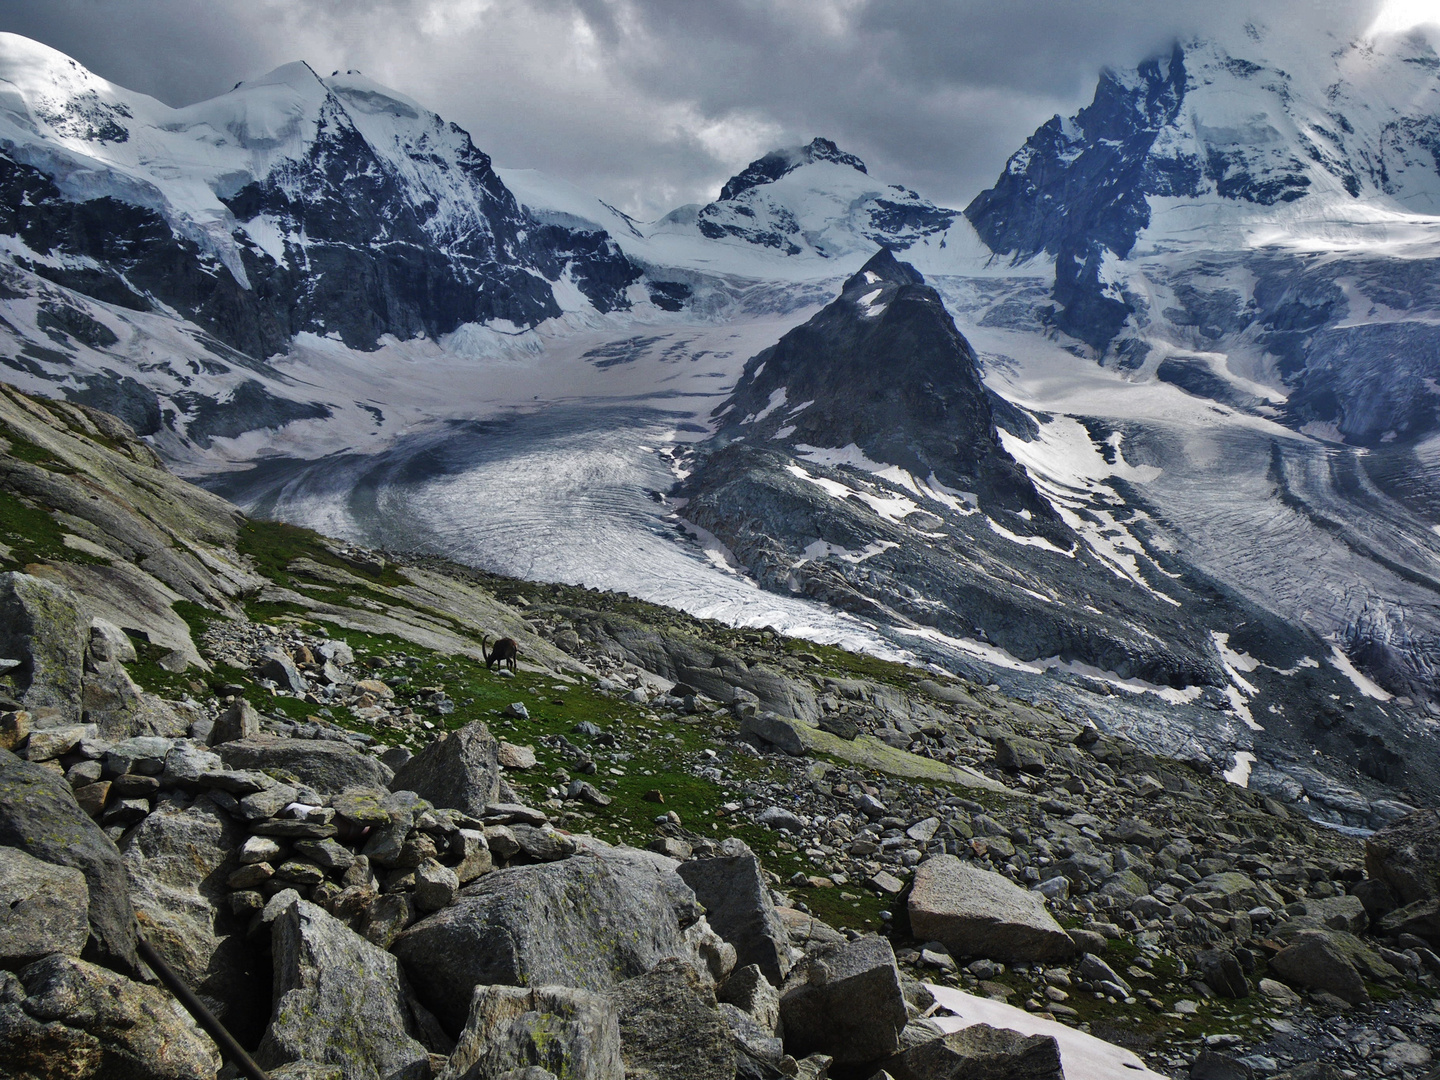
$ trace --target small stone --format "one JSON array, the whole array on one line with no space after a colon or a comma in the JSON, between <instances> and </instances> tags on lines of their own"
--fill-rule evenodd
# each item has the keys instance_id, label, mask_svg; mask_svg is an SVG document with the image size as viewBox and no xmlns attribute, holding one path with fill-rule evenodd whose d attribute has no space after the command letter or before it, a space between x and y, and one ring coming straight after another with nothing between
<instances>
[{"instance_id":1,"label":"small stone","mask_svg":"<svg viewBox=\"0 0 1440 1080\"><path fill-rule=\"evenodd\" d=\"M24 744L31 731L31 713L23 710L0 712L0 749L16 751Z\"/></svg>"},{"instance_id":2,"label":"small stone","mask_svg":"<svg viewBox=\"0 0 1440 1080\"><path fill-rule=\"evenodd\" d=\"M275 872L272 866L267 862L246 864L230 875L226 884L233 889L244 890L256 888L271 879Z\"/></svg>"},{"instance_id":3,"label":"small stone","mask_svg":"<svg viewBox=\"0 0 1440 1080\"><path fill-rule=\"evenodd\" d=\"M279 843L269 837L257 836L251 836L242 844L238 854L238 862L243 865L250 865L263 862L272 863L279 859L283 849Z\"/></svg>"},{"instance_id":4,"label":"small stone","mask_svg":"<svg viewBox=\"0 0 1440 1080\"><path fill-rule=\"evenodd\" d=\"M1282 1005L1289 1006L1298 1006L1302 1000L1301 996L1284 984L1272 979L1264 978L1259 981L1258 988L1262 994Z\"/></svg>"},{"instance_id":5,"label":"small stone","mask_svg":"<svg viewBox=\"0 0 1440 1080\"><path fill-rule=\"evenodd\" d=\"M502 710L503 715L514 719L529 720L530 715L526 706L520 702L512 702Z\"/></svg>"},{"instance_id":6,"label":"small stone","mask_svg":"<svg viewBox=\"0 0 1440 1080\"><path fill-rule=\"evenodd\" d=\"M116 827L127 829L143 820L150 812L150 803L141 797L132 799L122 799L110 806L102 815L102 824L107 827Z\"/></svg>"},{"instance_id":7,"label":"small stone","mask_svg":"<svg viewBox=\"0 0 1440 1080\"><path fill-rule=\"evenodd\" d=\"M416 906L422 911L436 911L450 904L458 892L461 883L455 872L435 859L427 859L415 869L416 880L414 894Z\"/></svg>"},{"instance_id":8,"label":"small stone","mask_svg":"<svg viewBox=\"0 0 1440 1080\"><path fill-rule=\"evenodd\" d=\"M153 798L160 788L160 782L156 777L133 774L116 777L110 788L115 797L122 799L146 799Z\"/></svg>"},{"instance_id":9,"label":"small stone","mask_svg":"<svg viewBox=\"0 0 1440 1080\"><path fill-rule=\"evenodd\" d=\"M329 871L345 871L355 862L356 855L332 839L327 838L320 840L298 840L294 846L296 853L311 861L323 869ZM263 838L252 837L253 841Z\"/></svg>"},{"instance_id":10,"label":"small stone","mask_svg":"<svg viewBox=\"0 0 1440 1080\"><path fill-rule=\"evenodd\" d=\"M804 831L805 826L803 820L792 812L784 808L772 805L761 812L756 819L758 823L774 830L783 830L798 834Z\"/></svg>"},{"instance_id":11,"label":"small stone","mask_svg":"<svg viewBox=\"0 0 1440 1080\"><path fill-rule=\"evenodd\" d=\"M871 876L868 880L869 886L876 891L891 895L897 895L905 890L905 882L886 871L882 870Z\"/></svg>"},{"instance_id":12,"label":"small stone","mask_svg":"<svg viewBox=\"0 0 1440 1080\"><path fill-rule=\"evenodd\" d=\"M588 782L576 779L572 781L568 788L567 797L571 799L578 799L602 807L610 805L612 799L601 792L593 785Z\"/></svg>"},{"instance_id":13,"label":"small stone","mask_svg":"<svg viewBox=\"0 0 1440 1080\"><path fill-rule=\"evenodd\" d=\"M109 781L101 781L76 788L73 793L76 801L84 812L92 818L98 818L103 811L106 803L111 785Z\"/></svg>"},{"instance_id":14,"label":"small stone","mask_svg":"<svg viewBox=\"0 0 1440 1080\"><path fill-rule=\"evenodd\" d=\"M499 744L498 761L501 766L508 769L525 770L533 768L537 765L537 759L533 747L517 745L501 740Z\"/></svg>"}]
</instances>

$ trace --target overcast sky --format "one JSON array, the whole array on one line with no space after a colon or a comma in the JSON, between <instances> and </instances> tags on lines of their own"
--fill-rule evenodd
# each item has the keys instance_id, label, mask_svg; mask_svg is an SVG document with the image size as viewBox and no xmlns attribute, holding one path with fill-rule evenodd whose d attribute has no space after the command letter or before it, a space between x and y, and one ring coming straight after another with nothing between
<instances>
[{"instance_id":1,"label":"overcast sky","mask_svg":"<svg viewBox=\"0 0 1440 1080\"><path fill-rule=\"evenodd\" d=\"M306 60L319 72L356 68L458 123L502 166L537 168L563 177L645 219L684 203L713 199L723 181L766 150L824 135L865 159L876 176L911 186L943 205L960 206L993 181L1007 158L1041 121L1086 104L1103 65L1130 66L1182 35L1261 21L1282 34L1288 25L1327 25L1347 41L1372 23L1380 0L513 0L0 0L0 28L34 37L71 55L105 78L179 106L212 96L288 61ZM1390 0L1394 4L1436 3L1440 0Z\"/></svg>"}]
</instances>

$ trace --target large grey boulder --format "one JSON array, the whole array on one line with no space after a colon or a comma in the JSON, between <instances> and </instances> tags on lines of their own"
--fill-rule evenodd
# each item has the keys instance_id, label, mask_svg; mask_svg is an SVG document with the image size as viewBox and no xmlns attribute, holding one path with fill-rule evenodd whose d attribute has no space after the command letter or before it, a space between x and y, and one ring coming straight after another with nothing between
<instances>
[{"instance_id":1,"label":"large grey boulder","mask_svg":"<svg viewBox=\"0 0 1440 1080\"><path fill-rule=\"evenodd\" d=\"M808 956L796 966L782 992L780 1010L786 1049L796 1059L816 1051L831 1056L839 1064L861 1064L887 1058L897 1052L908 1014L893 951L888 941L874 934L847 943L826 947Z\"/></svg>"},{"instance_id":2,"label":"large grey boulder","mask_svg":"<svg viewBox=\"0 0 1440 1080\"><path fill-rule=\"evenodd\" d=\"M498 802L500 794L499 744L482 722L476 721L432 743L398 770L391 783L392 790L410 790L439 807L456 809L477 818L483 816L486 804Z\"/></svg>"},{"instance_id":3,"label":"large grey boulder","mask_svg":"<svg viewBox=\"0 0 1440 1080\"><path fill-rule=\"evenodd\" d=\"M303 1060L339 1066L343 1080L426 1080L430 1073L428 1051L409 1034L413 1023L405 1005L396 958L369 943L321 909L303 900L294 900L271 924L274 975L272 1020L255 1056L264 1068Z\"/></svg>"},{"instance_id":4,"label":"large grey boulder","mask_svg":"<svg viewBox=\"0 0 1440 1080\"><path fill-rule=\"evenodd\" d=\"M677 869L677 873L694 892L697 899L703 906L710 926L735 948L738 966L757 965L772 984L780 985L790 970L787 933L774 905L758 859L744 845L728 840L721 844L721 857L684 862ZM739 850L726 850L733 842Z\"/></svg>"},{"instance_id":5,"label":"large grey boulder","mask_svg":"<svg viewBox=\"0 0 1440 1080\"><path fill-rule=\"evenodd\" d=\"M551 986L528 988L505 986L483 986L475 988L466 1024L440 1080L496 1080L513 1069L540 1068L568 1080L623 1080L625 1072L621 1056L621 1035L617 1013L606 997L578 989Z\"/></svg>"},{"instance_id":6,"label":"large grey boulder","mask_svg":"<svg viewBox=\"0 0 1440 1080\"><path fill-rule=\"evenodd\" d=\"M1375 832L1366 842L1366 870L1370 878L1387 882L1401 905L1440 899L1440 810L1426 809L1409 815Z\"/></svg>"},{"instance_id":7,"label":"large grey boulder","mask_svg":"<svg viewBox=\"0 0 1440 1080\"><path fill-rule=\"evenodd\" d=\"M1057 1039L1046 1035L1024 1035L1014 1030L997 1028L984 1024L975 1024L955 1032L916 1045L884 1063L883 1068L894 1080L1065 1080Z\"/></svg>"},{"instance_id":8,"label":"large grey boulder","mask_svg":"<svg viewBox=\"0 0 1440 1080\"><path fill-rule=\"evenodd\" d=\"M127 971L136 971L138 964L135 948L135 922L124 865L117 847L80 807L63 777L39 765L24 762L6 751L0 751L0 845L17 848L44 862L79 869L88 885L90 938L85 955Z\"/></svg>"},{"instance_id":9,"label":"large grey boulder","mask_svg":"<svg viewBox=\"0 0 1440 1080\"><path fill-rule=\"evenodd\" d=\"M229 769L264 771L276 769L290 773L303 783L324 794L338 793L352 787L388 787L392 775L389 769L375 758L339 741L331 740L301 740L262 735L219 744L215 749Z\"/></svg>"},{"instance_id":10,"label":"large grey boulder","mask_svg":"<svg viewBox=\"0 0 1440 1080\"><path fill-rule=\"evenodd\" d=\"M0 847L0 968L18 969L54 952L78 956L89 937L88 909L89 905L88 887L84 875L78 870L41 861L16 848Z\"/></svg>"},{"instance_id":11,"label":"large grey boulder","mask_svg":"<svg viewBox=\"0 0 1440 1080\"><path fill-rule=\"evenodd\" d=\"M222 1062L213 1044L164 990L131 981L111 971L68 956L54 954L26 968L19 976L27 996L21 1001L0 1003L0 1068L5 1076L23 1080L191 1080L215 1076Z\"/></svg>"},{"instance_id":12,"label":"large grey boulder","mask_svg":"<svg viewBox=\"0 0 1440 1080\"><path fill-rule=\"evenodd\" d=\"M80 722L85 652L89 637L89 619L81 613L75 594L65 586L17 572L0 573L0 658L19 660L21 665L11 673L20 701L32 713L41 708L56 709L64 722Z\"/></svg>"},{"instance_id":13,"label":"large grey boulder","mask_svg":"<svg viewBox=\"0 0 1440 1080\"><path fill-rule=\"evenodd\" d=\"M917 868L908 906L912 931L916 939L941 941L956 957L978 956L1010 962L1048 962L1070 959L1080 950L1049 913L1041 896L1021 888L1000 875L967 864L955 856L943 855L922 862Z\"/></svg>"},{"instance_id":14,"label":"large grey boulder","mask_svg":"<svg viewBox=\"0 0 1440 1080\"><path fill-rule=\"evenodd\" d=\"M1325 991L1351 1003L1367 1000L1369 996L1359 972L1344 951L1325 932L1302 932L1297 939L1270 959L1269 968L1285 982L1304 989Z\"/></svg>"},{"instance_id":15,"label":"large grey boulder","mask_svg":"<svg viewBox=\"0 0 1440 1080\"><path fill-rule=\"evenodd\" d=\"M238 851L247 834L232 817L203 795L187 808L164 801L125 837L122 853L132 901L143 936L225 1024L242 1039L252 1044L261 1035L267 1016L266 988L244 934L247 927L232 914L226 880L238 867Z\"/></svg>"},{"instance_id":16,"label":"large grey boulder","mask_svg":"<svg viewBox=\"0 0 1440 1080\"><path fill-rule=\"evenodd\" d=\"M412 926L396 940L392 949L401 960L419 997L451 1032L461 1029L473 989L479 985L566 985L599 992L652 969L663 957L689 955L684 932L702 917L691 890L672 871L620 848L602 855L580 855L558 862L509 868L491 872L463 890L451 905Z\"/></svg>"},{"instance_id":17,"label":"large grey boulder","mask_svg":"<svg viewBox=\"0 0 1440 1080\"><path fill-rule=\"evenodd\" d=\"M732 1080L737 1068L730 1026L717 1009L713 993L700 980L691 966L676 958L668 958L647 973L616 986L607 995L619 1014L621 1050L627 1075L641 1075L662 1080Z\"/></svg>"}]
</instances>

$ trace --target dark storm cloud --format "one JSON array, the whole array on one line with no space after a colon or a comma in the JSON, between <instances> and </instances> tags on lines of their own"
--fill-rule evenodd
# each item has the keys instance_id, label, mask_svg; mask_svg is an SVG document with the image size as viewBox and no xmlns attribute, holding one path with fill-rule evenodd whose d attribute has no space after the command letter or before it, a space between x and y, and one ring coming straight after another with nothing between
<instances>
[{"instance_id":1,"label":"dark storm cloud","mask_svg":"<svg viewBox=\"0 0 1440 1080\"><path fill-rule=\"evenodd\" d=\"M26 34L68 53L108 79L177 105L199 100L291 60L305 59L320 71L355 67L464 126L499 164L550 171L645 217L680 203L712 198L723 180L764 150L824 134L865 158L874 172L952 205L962 205L992 179L1037 123L1087 102L1101 66L1126 66L1167 47L1179 35L1232 30L1252 18L1282 33L1293 23L1330 26L1341 41L1359 33L1373 17L1380 0L927 0L228 0L0 0L0 29Z\"/></svg>"}]
</instances>

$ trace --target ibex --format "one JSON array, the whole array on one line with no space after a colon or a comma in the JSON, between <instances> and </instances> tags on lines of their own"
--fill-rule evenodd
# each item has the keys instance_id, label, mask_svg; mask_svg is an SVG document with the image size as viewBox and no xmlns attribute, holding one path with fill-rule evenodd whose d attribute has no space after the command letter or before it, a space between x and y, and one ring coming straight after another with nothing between
<instances>
[{"instance_id":1,"label":"ibex","mask_svg":"<svg viewBox=\"0 0 1440 1080\"><path fill-rule=\"evenodd\" d=\"M482 652L484 656L487 668L492 668L497 662L503 666L507 665L513 673L516 669L518 652L518 644L513 638L505 637L498 639L493 648L488 648L488 635L482 635Z\"/></svg>"}]
</instances>

